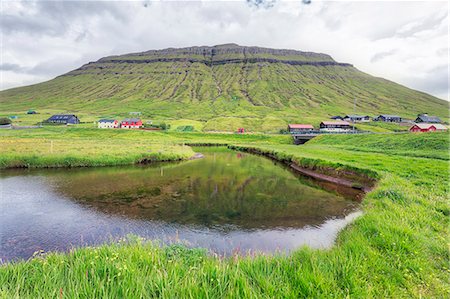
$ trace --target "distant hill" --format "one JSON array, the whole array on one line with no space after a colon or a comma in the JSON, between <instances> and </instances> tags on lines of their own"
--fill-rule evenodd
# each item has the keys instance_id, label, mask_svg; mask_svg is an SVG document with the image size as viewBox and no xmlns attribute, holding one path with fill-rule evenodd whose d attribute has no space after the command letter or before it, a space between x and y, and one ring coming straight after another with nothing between
<instances>
[{"instance_id":1,"label":"distant hill","mask_svg":"<svg viewBox=\"0 0 450 299\"><path fill-rule=\"evenodd\" d=\"M51 109L63 112L81 112L101 116L122 116L131 111L141 111L144 118L169 122L173 119L184 120L183 124L188 125L190 120L202 124L204 130L235 130L240 127L256 131L276 131L290 122L311 122L316 125L321 119L336 115L354 113L354 98L357 98L356 113L373 115L380 114L398 114L412 119L419 113L425 112L439 116L448 121L448 102L422 92L416 91L390 81L365 74L348 63L338 63L328 55L301 51L238 46L234 43L209 47L194 47L175 49L153 50L145 52L105 57L49 81L29 86L10 89L0 92L1 111L15 111L32 109Z\"/></svg>"}]
</instances>

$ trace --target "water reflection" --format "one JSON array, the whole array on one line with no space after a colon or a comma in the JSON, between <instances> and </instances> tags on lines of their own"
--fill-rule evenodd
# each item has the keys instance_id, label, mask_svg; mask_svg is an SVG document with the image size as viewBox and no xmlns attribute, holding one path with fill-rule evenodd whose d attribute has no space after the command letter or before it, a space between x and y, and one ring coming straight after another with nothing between
<instances>
[{"instance_id":1,"label":"water reflection","mask_svg":"<svg viewBox=\"0 0 450 299\"><path fill-rule=\"evenodd\" d=\"M189 245L205 247L217 253L228 254L238 249L243 252L252 251L272 252L277 250L288 251L305 244L314 247L326 247L332 244L338 231L358 214L357 202L336 193L327 191L312 181L295 176L292 172L265 158L218 148L211 149L201 148L206 158L180 163L145 166L60 170L11 171L3 172L0 180L2 188L0 230L0 258L7 260L14 258L27 258L36 250L65 250L73 246L96 244L131 233L168 242L183 240ZM342 194L355 196L355 194L338 191Z\"/></svg>"}]
</instances>

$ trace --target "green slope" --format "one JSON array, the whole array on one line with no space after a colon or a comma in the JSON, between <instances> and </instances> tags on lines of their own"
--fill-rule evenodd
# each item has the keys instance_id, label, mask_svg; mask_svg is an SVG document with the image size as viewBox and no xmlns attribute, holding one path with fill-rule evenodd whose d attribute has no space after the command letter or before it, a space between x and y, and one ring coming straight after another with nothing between
<instances>
[{"instance_id":1,"label":"green slope","mask_svg":"<svg viewBox=\"0 0 450 299\"><path fill-rule=\"evenodd\" d=\"M374 115L382 113L399 114L407 118L413 118L419 113L426 112L447 119L448 103L427 94L410 89L390 81L368 75L345 63L337 63L329 55L297 51L238 46L233 44L211 47L197 47L178 49L169 49L117 56L105 57L47 82L0 92L0 103L3 111L21 111L29 108L79 112L97 115L124 116L130 111L142 111L145 118L160 120L184 119L204 122L203 130L226 130L233 131L242 126L255 131L277 131L290 122L311 122L315 124L332 115L352 113L354 97L358 99L356 113Z\"/></svg>"}]
</instances>

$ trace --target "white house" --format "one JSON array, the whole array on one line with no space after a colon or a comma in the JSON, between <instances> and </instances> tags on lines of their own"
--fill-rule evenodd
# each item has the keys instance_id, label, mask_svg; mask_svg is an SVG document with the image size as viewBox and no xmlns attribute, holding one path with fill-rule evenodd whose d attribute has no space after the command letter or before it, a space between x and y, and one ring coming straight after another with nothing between
<instances>
[{"instance_id":1,"label":"white house","mask_svg":"<svg viewBox=\"0 0 450 299\"><path fill-rule=\"evenodd\" d=\"M118 128L119 126L119 122L117 120L111 119L102 119L98 121L98 128L106 128L104 129Z\"/></svg>"},{"instance_id":2,"label":"white house","mask_svg":"<svg viewBox=\"0 0 450 299\"><path fill-rule=\"evenodd\" d=\"M328 121L324 121L320 123L320 131L327 132L344 132L349 131L352 129L350 123L349 123L345 121L334 121L332 122Z\"/></svg>"},{"instance_id":3,"label":"white house","mask_svg":"<svg viewBox=\"0 0 450 299\"><path fill-rule=\"evenodd\" d=\"M344 121L355 122L368 122L370 121L370 117L367 115L346 115L343 119Z\"/></svg>"}]
</instances>

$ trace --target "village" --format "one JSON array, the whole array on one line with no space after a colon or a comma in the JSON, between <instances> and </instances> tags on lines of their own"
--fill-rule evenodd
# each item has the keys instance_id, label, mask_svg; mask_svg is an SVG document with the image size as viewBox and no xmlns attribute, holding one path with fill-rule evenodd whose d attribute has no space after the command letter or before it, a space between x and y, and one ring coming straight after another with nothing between
<instances>
[{"instance_id":1,"label":"village","mask_svg":"<svg viewBox=\"0 0 450 299\"><path fill-rule=\"evenodd\" d=\"M358 125L372 122L389 123L397 124L403 127L409 127L409 129L403 129L400 131L413 133L422 132L440 132L449 130L438 116L431 116L426 113L422 113L417 115L416 119L406 119L398 115L381 114L374 117L367 115L359 115L351 114L343 116L332 116L327 120L321 121L318 127L305 123L296 123L288 124L287 129L280 130L280 134L290 134L295 144L302 144L320 134L369 134L374 132L358 129ZM154 124L150 121L144 123L140 117L142 112L129 112L130 117L119 120L115 118L103 118L94 122L97 128L102 129L129 129L152 130L166 130L171 127L168 123ZM56 114L41 122L39 126L29 127L12 126L12 121L18 118L15 116L10 116L7 118L2 118L2 123L0 123L0 128L10 128L14 129L39 127L42 125L76 125L82 123L79 117L74 114ZM177 128L177 131L188 132L194 131L193 126L183 126ZM249 131L242 127L235 129L235 134L243 134ZM38 114L35 110L29 109L26 114Z\"/></svg>"},{"instance_id":2,"label":"village","mask_svg":"<svg viewBox=\"0 0 450 299\"><path fill-rule=\"evenodd\" d=\"M423 132L446 131L447 127L443 125L441 119L436 116L430 116L426 114L419 114L414 121L408 120L404 120L401 116L382 114L372 118L367 115L355 115L335 116L331 117L332 121L322 121L317 131L312 124L289 124L288 129L291 134L304 134L316 132L337 133L341 133L356 132L354 124L368 122L372 121L377 122L397 123L403 125L410 126L409 131L412 132Z\"/></svg>"},{"instance_id":3,"label":"village","mask_svg":"<svg viewBox=\"0 0 450 299\"><path fill-rule=\"evenodd\" d=\"M410 120L404 120L401 116L382 114L372 118L367 115L356 115L334 116L330 117L330 121L322 121L317 129L312 124L289 124L287 132L294 135L301 134L338 133L351 133L362 132L355 128L355 124L359 123L374 122L379 122L396 123L405 126L409 126L409 132L423 132L446 131L448 128L444 125L439 117L433 116L424 113L418 115L414 121ZM126 118L120 121L114 118L106 119L101 119L97 121L97 127L101 129L141 129L145 127L143 121L139 118ZM56 114L47 119L44 123L63 124L69 125L72 124L79 124L80 120L75 114ZM245 133L245 128L238 128L235 133ZM136 114L138 112L132 112ZM157 126L152 127L157 128Z\"/></svg>"}]
</instances>

